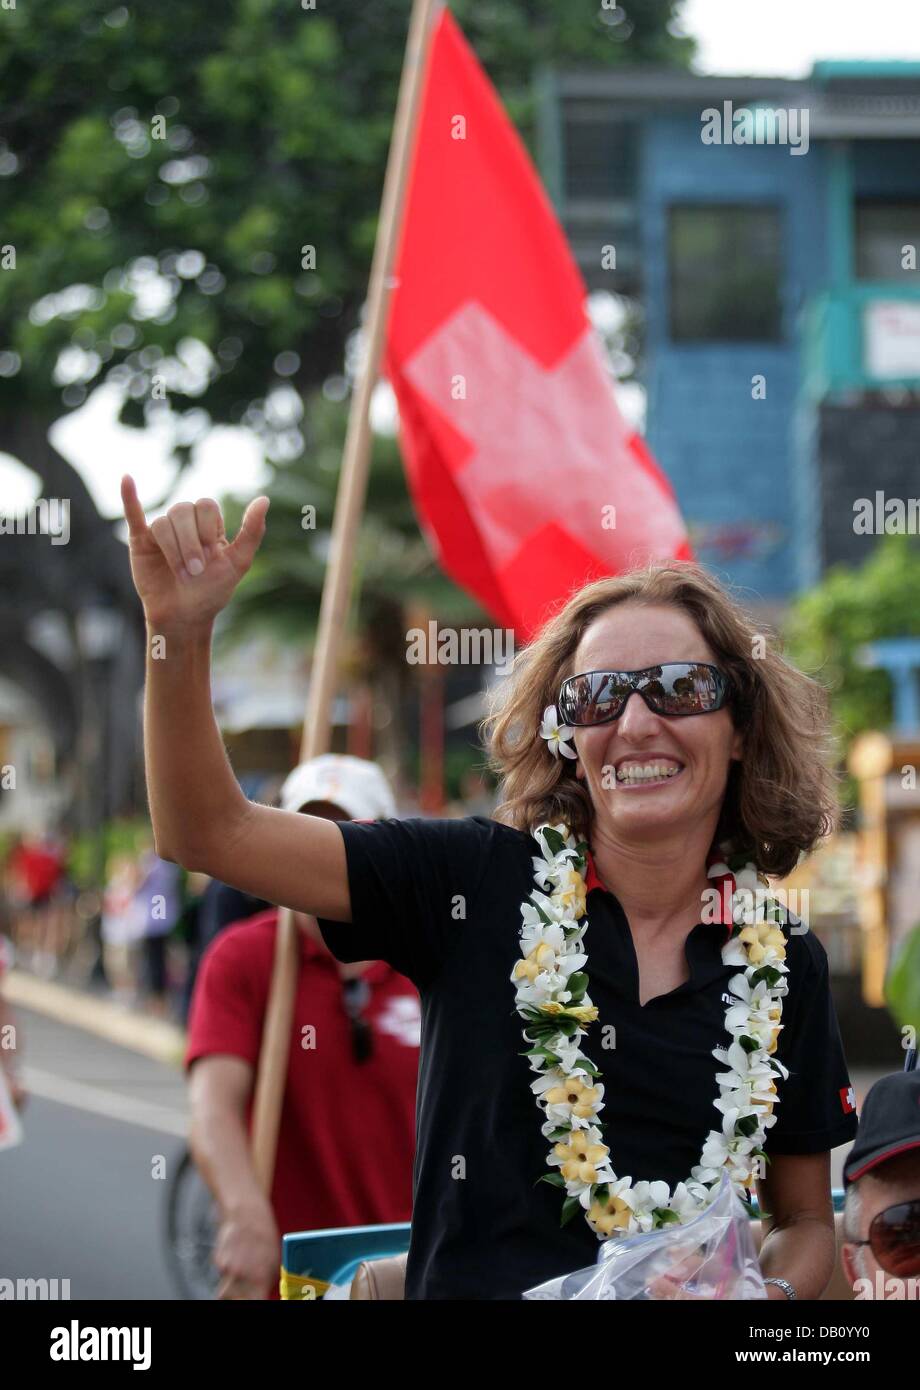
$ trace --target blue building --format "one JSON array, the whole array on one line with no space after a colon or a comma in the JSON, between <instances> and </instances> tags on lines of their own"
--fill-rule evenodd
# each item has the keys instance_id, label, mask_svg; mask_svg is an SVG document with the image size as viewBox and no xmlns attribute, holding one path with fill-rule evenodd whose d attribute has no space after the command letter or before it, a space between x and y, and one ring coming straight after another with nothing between
<instances>
[{"instance_id":1,"label":"blue building","mask_svg":"<svg viewBox=\"0 0 920 1390\"><path fill-rule=\"evenodd\" d=\"M540 83L539 161L590 289L605 288L639 301L644 319L641 375L648 395L647 439L675 488L699 558L771 606L779 607L834 562L862 563L874 541L853 530L857 498L920 498L920 63L826 63L801 80L700 75L668 69L632 68L546 73Z\"/></svg>"}]
</instances>

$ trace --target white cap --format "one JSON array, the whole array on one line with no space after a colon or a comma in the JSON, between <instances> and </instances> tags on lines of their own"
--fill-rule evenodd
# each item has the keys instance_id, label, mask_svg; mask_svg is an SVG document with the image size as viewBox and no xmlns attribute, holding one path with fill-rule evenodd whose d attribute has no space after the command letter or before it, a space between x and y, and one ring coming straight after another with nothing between
<instances>
[{"instance_id":1,"label":"white cap","mask_svg":"<svg viewBox=\"0 0 920 1390\"><path fill-rule=\"evenodd\" d=\"M281 788L280 799L282 808L289 811L297 811L310 802L328 802L340 807L351 819L382 819L394 817L396 813L395 800L387 779L376 763L350 755L324 754L299 765L288 775Z\"/></svg>"}]
</instances>

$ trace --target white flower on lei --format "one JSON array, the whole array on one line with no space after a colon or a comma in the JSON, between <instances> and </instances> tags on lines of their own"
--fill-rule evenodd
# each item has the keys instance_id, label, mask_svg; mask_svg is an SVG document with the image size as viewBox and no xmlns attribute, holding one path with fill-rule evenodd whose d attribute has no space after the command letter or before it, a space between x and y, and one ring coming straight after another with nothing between
<instances>
[{"instance_id":1,"label":"white flower on lei","mask_svg":"<svg viewBox=\"0 0 920 1390\"><path fill-rule=\"evenodd\" d=\"M661 1180L651 1181L641 1180L632 1185L631 1190L624 1190L621 1195L633 1212L633 1216L640 1231L645 1232L654 1229L657 1219L654 1214L655 1208L667 1208L670 1203L671 1194L667 1183Z\"/></svg>"},{"instance_id":2,"label":"white flower on lei","mask_svg":"<svg viewBox=\"0 0 920 1390\"><path fill-rule=\"evenodd\" d=\"M735 1038L744 1035L754 1038L763 1049L768 1049L774 1035L781 1027L779 1020L781 1010L776 1003L765 980L761 980L752 986L744 973L732 977L727 990L739 999L739 1003L726 1010L725 1027Z\"/></svg>"},{"instance_id":3,"label":"white flower on lei","mask_svg":"<svg viewBox=\"0 0 920 1390\"><path fill-rule=\"evenodd\" d=\"M708 1204L712 1194L706 1185L700 1182L692 1181L686 1183L680 1182L676 1185L669 1204L670 1208L677 1214L682 1222L686 1222L695 1218L703 1207Z\"/></svg>"},{"instance_id":4,"label":"white flower on lei","mask_svg":"<svg viewBox=\"0 0 920 1390\"><path fill-rule=\"evenodd\" d=\"M525 958L515 963L511 978L517 987L519 1003L540 1005L555 1001L567 1004L571 997L568 987L569 978L587 962L587 955L578 949L578 942L567 941L562 926L557 923L544 924L534 913L534 918L523 925L520 944Z\"/></svg>"},{"instance_id":5,"label":"white flower on lei","mask_svg":"<svg viewBox=\"0 0 920 1390\"><path fill-rule=\"evenodd\" d=\"M560 1035L552 1042L552 1050L560 1059L559 1064L564 1071L569 1072L577 1069L580 1062L584 1061L580 1049L580 1039L586 1036L586 1030L580 1027L570 1039ZM584 1002L588 1002L586 996Z\"/></svg>"},{"instance_id":6,"label":"white flower on lei","mask_svg":"<svg viewBox=\"0 0 920 1390\"><path fill-rule=\"evenodd\" d=\"M718 1060L726 1061L731 1070L717 1075L716 1079L724 1095L714 1103L726 1116L732 1108L744 1109L750 1101L757 1100L768 1103L775 1099L773 1092L776 1074L770 1060L763 1051L748 1052L737 1042L733 1042L728 1049L718 1048L712 1050Z\"/></svg>"},{"instance_id":7,"label":"white flower on lei","mask_svg":"<svg viewBox=\"0 0 920 1390\"><path fill-rule=\"evenodd\" d=\"M548 827L542 827L533 834L541 851L540 856L533 856L532 861L537 882L543 888L557 883L562 870L570 867L570 863L577 855L577 851L575 839L563 823ZM555 831L564 839L564 848L557 854L549 848L541 831L547 828Z\"/></svg>"},{"instance_id":8,"label":"white flower on lei","mask_svg":"<svg viewBox=\"0 0 920 1390\"><path fill-rule=\"evenodd\" d=\"M544 893L534 890L531 895L531 899L522 904L521 910L522 914L523 931L529 931L531 927L541 927L548 924L545 919L549 918L550 923L562 924L567 921L563 905Z\"/></svg>"},{"instance_id":9,"label":"white flower on lei","mask_svg":"<svg viewBox=\"0 0 920 1390\"><path fill-rule=\"evenodd\" d=\"M604 1086L585 1070L569 1069L565 1070L559 1065L547 1069L532 1083L531 1088L539 1103L544 1106L547 1120L543 1128L545 1137L561 1125L570 1125L574 1128L588 1128L603 1105ZM550 1101L547 1096L557 1093L558 1098Z\"/></svg>"},{"instance_id":10,"label":"white flower on lei","mask_svg":"<svg viewBox=\"0 0 920 1390\"><path fill-rule=\"evenodd\" d=\"M735 1166L747 1159L759 1145L757 1138L736 1136L730 1133L711 1131L703 1145L700 1163L691 1170L691 1176L699 1183L709 1185L717 1182L725 1166Z\"/></svg>"}]
</instances>

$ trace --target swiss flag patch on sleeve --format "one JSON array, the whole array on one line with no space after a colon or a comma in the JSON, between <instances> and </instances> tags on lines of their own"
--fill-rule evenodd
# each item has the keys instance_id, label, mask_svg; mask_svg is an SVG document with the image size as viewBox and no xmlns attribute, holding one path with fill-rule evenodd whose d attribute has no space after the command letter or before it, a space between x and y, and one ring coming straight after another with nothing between
<instances>
[{"instance_id":1,"label":"swiss flag patch on sleeve","mask_svg":"<svg viewBox=\"0 0 920 1390\"><path fill-rule=\"evenodd\" d=\"M840 1089L839 1094L841 1104L844 1114L854 1113L856 1109L856 1102L855 1093L851 1084L850 1086Z\"/></svg>"}]
</instances>

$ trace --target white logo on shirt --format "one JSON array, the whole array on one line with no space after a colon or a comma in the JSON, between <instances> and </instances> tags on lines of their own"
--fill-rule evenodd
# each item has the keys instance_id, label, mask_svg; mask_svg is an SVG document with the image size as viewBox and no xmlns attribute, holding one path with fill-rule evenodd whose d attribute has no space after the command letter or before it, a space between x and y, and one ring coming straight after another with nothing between
<instances>
[{"instance_id":1,"label":"white logo on shirt","mask_svg":"<svg viewBox=\"0 0 920 1390\"><path fill-rule=\"evenodd\" d=\"M375 1027L381 1031L389 1034L405 1045L418 1048L420 1044L421 1020L419 998L413 995L391 997L387 1000L381 1012L375 1019Z\"/></svg>"}]
</instances>

